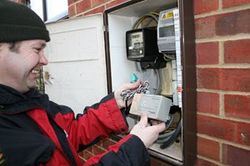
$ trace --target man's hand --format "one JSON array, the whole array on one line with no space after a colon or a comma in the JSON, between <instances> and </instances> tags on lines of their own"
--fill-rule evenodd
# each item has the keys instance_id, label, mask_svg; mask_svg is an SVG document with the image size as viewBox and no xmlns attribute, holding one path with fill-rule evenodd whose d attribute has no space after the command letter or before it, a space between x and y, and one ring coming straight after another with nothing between
<instances>
[{"instance_id":1,"label":"man's hand","mask_svg":"<svg viewBox=\"0 0 250 166\"><path fill-rule=\"evenodd\" d=\"M134 83L128 83L123 85L118 89L114 92L114 96L116 100L116 102L118 106L120 109L125 107L125 100L124 102L121 96L122 91L127 90L133 90L139 87L140 83L139 79L138 81L137 81ZM132 101L133 100L129 100L128 103L128 105L130 105Z\"/></svg>"},{"instance_id":2,"label":"man's hand","mask_svg":"<svg viewBox=\"0 0 250 166\"><path fill-rule=\"evenodd\" d=\"M132 134L138 136L142 141L147 148L153 144L157 139L159 135L160 132L164 131L165 127L166 129L165 123L156 124L156 125L149 126L148 122L148 118L146 114L142 114L141 116L141 120L134 126L130 132L130 134Z\"/></svg>"}]
</instances>

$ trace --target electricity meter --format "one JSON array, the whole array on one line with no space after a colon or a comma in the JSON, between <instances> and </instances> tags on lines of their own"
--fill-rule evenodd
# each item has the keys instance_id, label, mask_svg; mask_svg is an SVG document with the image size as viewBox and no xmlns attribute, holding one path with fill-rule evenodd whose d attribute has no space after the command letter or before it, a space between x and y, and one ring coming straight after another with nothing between
<instances>
[{"instance_id":1,"label":"electricity meter","mask_svg":"<svg viewBox=\"0 0 250 166\"><path fill-rule=\"evenodd\" d=\"M157 41L157 30L153 28L145 28L141 29L137 29L131 30L126 32L126 42L127 58L130 60L144 62L155 61L156 57L158 57L160 54L158 50Z\"/></svg>"},{"instance_id":2,"label":"electricity meter","mask_svg":"<svg viewBox=\"0 0 250 166\"><path fill-rule=\"evenodd\" d=\"M166 52L175 52L176 49L175 44L175 32L174 17L174 13L175 13L173 9L169 10L165 10L161 12L160 12L158 24L157 29L157 40L158 44L159 52L163 53Z\"/></svg>"}]
</instances>

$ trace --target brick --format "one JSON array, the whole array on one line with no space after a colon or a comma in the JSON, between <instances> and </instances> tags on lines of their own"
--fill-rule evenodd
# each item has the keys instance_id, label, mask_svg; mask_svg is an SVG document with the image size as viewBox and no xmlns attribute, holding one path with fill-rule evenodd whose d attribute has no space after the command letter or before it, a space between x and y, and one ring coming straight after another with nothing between
<instances>
[{"instance_id":1,"label":"brick","mask_svg":"<svg viewBox=\"0 0 250 166\"><path fill-rule=\"evenodd\" d=\"M212 159L219 161L219 149L220 151L219 143L214 141L199 137L198 136L197 145L197 149L198 155L199 155Z\"/></svg>"},{"instance_id":2,"label":"brick","mask_svg":"<svg viewBox=\"0 0 250 166\"><path fill-rule=\"evenodd\" d=\"M84 159L87 160L92 157L93 157L93 154L87 151L84 151L83 156Z\"/></svg>"},{"instance_id":3,"label":"brick","mask_svg":"<svg viewBox=\"0 0 250 166\"><path fill-rule=\"evenodd\" d=\"M197 158L195 165L196 166L218 166L218 165L205 160Z\"/></svg>"},{"instance_id":4,"label":"brick","mask_svg":"<svg viewBox=\"0 0 250 166\"><path fill-rule=\"evenodd\" d=\"M225 95L224 100L225 107L224 105L225 111L225 115L229 117L234 117L239 118L246 119L250 120L250 96L232 95Z\"/></svg>"},{"instance_id":5,"label":"brick","mask_svg":"<svg viewBox=\"0 0 250 166\"><path fill-rule=\"evenodd\" d=\"M68 6L74 3L74 0L68 0Z\"/></svg>"},{"instance_id":6,"label":"brick","mask_svg":"<svg viewBox=\"0 0 250 166\"><path fill-rule=\"evenodd\" d=\"M104 150L99 147L95 145L93 145L92 149L92 153L95 155L97 155L105 152L105 150Z\"/></svg>"},{"instance_id":7,"label":"brick","mask_svg":"<svg viewBox=\"0 0 250 166\"><path fill-rule=\"evenodd\" d=\"M105 139L101 139L95 144L102 147L103 147L103 141L106 139L104 138Z\"/></svg>"},{"instance_id":8,"label":"brick","mask_svg":"<svg viewBox=\"0 0 250 166\"><path fill-rule=\"evenodd\" d=\"M250 69L223 69L221 72L221 88L219 89L226 90L239 91L246 92L250 92L250 76L249 78L250 73Z\"/></svg>"},{"instance_id":9,"label":"brick","mask_svg":"<svg viewBox=\"0 0 250 166\"><path fill-rule=\"evenodd\" d=\"M219 95L215 93L201 92L197 92L197 111L200 112L208 113L218 115L219 113Z\"/></svg>"},{"instance_id":10,"label":"brick","mask_svg":"<svg viewBox=\"0 0 250 166\"><path fill-rule=\"evenodd\" d=\"M246 24L249 22L250 18L250 8L246 10L238 11L219 15L215 15L202 18L195 19L195 34L197 39L206 38L211 38L217 36L221 36L234 35L242 33L250 33L250 24Z\"/></svg>"},{"instance_id":11,"label":"brick","mask_svg":"<svg viewBox=\"0 0 250 166\"><path fill-rule=\"evenodd\" d=\"M152 157L151 158L151 166L172 166L172 164L169 164L165 162Z\"/></svg>"},{"instance_id":12,"label":"brick","mask_svg":"<svg viewBox=\"0 0 250 166\"><path fill-rule=\"evenodd\" d=\"M83 151L79 151L78 154L78 156L82 157L84 154L84 149Z\"/></svg>"},{"instance_id":13,"label":"brick","mask_svg":"<svg viewBox=\"0 0 250 166\"><path fill-rule=\"evenodd\" d=\"M104 139L103 142L103 148L108 149L108 147L115 144L115 143L112 139L108 138L106 139Z\"/></svg>"},{"instance_id":14,"label":"brick","mask_svg":"<svg viewBox=\"0 0 250 166\"><path fill-rule=\"evenodd\" d=\"M81 13L91 8L91 0L83 0L79 2L76 4L76 10L77 14L80 13Z\"/></svg>"},{"instance_id":15,"label":"brick","mask_svg":"<svg viewBox=\"0 0 250 166\"><path fill-rule=\"evenodd\" d=\"M81 1L79 0L68 0L68 6L76 2Z\"/></svg>"},{"instance_id":16,"label":"brick","mask_svg":"<svg viewBox=\"0 0 250 166\"><path fill-rule=\"evenodd\" d=\"M218 64L219 60L219 49L218 42L209 42L207 43L200 43L196 44L196 50L197 64Z\"/></svg>"},{"instance_id":17,"label":"brick","mask_svg":"<svg viewBox=\"0 0 250 166\"><path fill-rule=\"evenodd\" d=\"M250 69L229 69L211 68L201 68L197 70L197 84L198 88L214 89L221 90L239 91L246 92L250 92L250 76L249 78L250 73Z\"/></svg>"},{"instance_id":18,"label":"brick","mask_svg":"<svg viewBox=\"0 0 250 166\"><path fill-rule=\"evenodd\" d=\"M68 0L68 6L74 3L76 1L74 0Z\"/></svg>"},{"instance_id":19,"label":"brick","mask_svg":"<svg viewBox=\"0 0 250 166\"><path fill-rule=\"evenodd\" d=\"M100 6L100 7L93 9L83 15L90 15L98 13L103 13L105 9L104 6Z\"/></svg>"},{"instance_id":20,"label":"brick","mask_svg":"<svg viewBox=\"0 0 250 166\"><path fill-rule=\"evenodd\" d=\"M227 40L224 44L224 62L227 63L250 63L250 39L243 39L245 40L228 41Z\"/></svg>"},{"instance_id":21,"label":"brick","mask_svg":"<svg viewBox=\"0 0 250 166\"><path fill-rule=\"evenodd\" d=\"M250 144L250 125L249 123L237 122L230 120L221 119L202 115L197 115L197 125L198 133L209 135L209 136L222 139L236 143L249 146Z\"/></svg>"},{"instance_id":22,"label":"brick","mask_svg":"<svg viewBox=\"0 0 250 166\"><path fill-rule=\"evenodd\" d=\"M245 5L250 3L250 0L223 0L222 3L223 8L234 7L234 6Z\"/></svg>"},{"instance_id":23,"label":"brick","mask_svg":"<svg viewBox=\"0 0 250 166\"><path fill-rule=\"evenodd\" d=\"M90 6L95 7L97 6L105 3L105 0L91 0L91 4L93 4Z\"/></svg>"},{"instance_id":24,"label":"brick","mask_svg":"<svg viewBox=\"0 0 250 166\"><path fill-rule=\"evenodd\" d=\"M216 35L215 28L215 23L216 17L214 16L210 16L208 17L207 17L195 19L195 34L197 39L206 38L211 38L215 36Z\"/></svg>"},{"instance_id":25,"label":"brick","mask_svg":"<svg viewBox=\"0 0 250 166\"><path fill-rule=\"evenodd\" d=\"M84 148L84 152L87 152L92 153L92 146L87 147L85 150Z\"/></svg>"},{"instance_id":26,"label":"brick","mask_svg":"<svg viewBox=\"0 0 250 166\"><path fill-rule=\"evenodd\" d=\"M151 166L161 166L161 161L159 160L153 159L155 158L151 158Z\"/></svg>"},{"instance_id":27,"label":"brick","mask_svg":"<svg viewBox=\"0 0 250 166\"><path fill-rule=\"evenodd\" d=\"M90 159L88 158L93 157L93 153L92 155L88 150L83 150L83 151L78 153L79 156L85 160Z\"/></svg>"},{"instance_id":28,"label":"brick","mask_svg":"<svg viewBox=\"0 0 250 166\"><path fill-rule=\"evenodd\" d=\"M240 148L229 145L223 145L223 159L222 159L224 164L232 166L249 166L250 160L250 152L249 150L241 149Z\"/></svg>"},{"instance_id":29,"label":"brick","mask_svg":"<svg viewBox=\"0 0 250 166\"><path fill-rule=\"evenodd\" d=\"M199 14L213 11L217 10L219 5L218 0L194 0L194 14Z\"/></svg>"},{"instance_id":30,"label":"brick","mask_svg":"<svg viewBox=\"0 0 250 166\"><path fill-rule=\"evenodd\" d=\"M68 11L69 17L75 16L76 14L76 9L75 5L71 5L70 7L69 5Z\"/></svg>"},{"instance_id":31,"label":"brick","mask_svg":"<svg viewBox=\"0 0 250 166\"><path fill-rule=\"evenodd\" d=\"M109 3L106 5L106 9L108 9L119 5L128 1L130 0L116 0L114 1L113 1Z\"/></svg>"},{"instance_id":32,"label":"brick","mask_svg":"<svg viewBox=\"0 0 250 166\"><path fill-rule=\"evenodd\" d=\"M245 123L239 123L237 126L237 136L236 140L237 138L237 143L243 144L244 145L248 145L249 147L250 143L250 124L248 123L249 124Z\"/></svg>"},{"instance_id":33,"label":"brick","mask_svg":"<svg viewBox=\"0 0 250 166\"><path fill-rule=\"evenodd\" d=\"M214 68L204 68L202 69L198 69L197 72L197 87L200 88L215 89L219 89L220 87L220 70L222 69Z\"/></svg>"},{"instance_id":34,"label":"brick","mask_svg":"<svg viewBox=\"0 0 250 166\"><path fill-rule=\"evenodd\" d=\"M216 35L220 36L233 35L239 34L242 33L250 33L250 24L248 23L250 19L250 9L246 9L248 10L244 10L230 13L224 14L217 16L215 25L216 25L215 31L216 29Z\"/></svg>"}]
</instances>

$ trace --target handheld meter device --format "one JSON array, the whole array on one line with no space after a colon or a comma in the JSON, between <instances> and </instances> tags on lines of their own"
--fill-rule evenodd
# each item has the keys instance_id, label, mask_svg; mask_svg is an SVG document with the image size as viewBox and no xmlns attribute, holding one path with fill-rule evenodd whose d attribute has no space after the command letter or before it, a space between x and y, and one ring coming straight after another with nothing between
<instances>
[{"instance_id":1,"label":"handheld meter device","mask_svg":"<svg viewBox=\"0 0 250 166\"><path fill-rule=\"evenodd\" d=\"M172 105L173 105L171 99L165 97L160 95L142 94L135 94L130 110L130 114L139 115L141 115L141 112L145 112L148 116L150 118L166 122L166 121L170 119L169 112Z\"/></svg>"}]
</instances>

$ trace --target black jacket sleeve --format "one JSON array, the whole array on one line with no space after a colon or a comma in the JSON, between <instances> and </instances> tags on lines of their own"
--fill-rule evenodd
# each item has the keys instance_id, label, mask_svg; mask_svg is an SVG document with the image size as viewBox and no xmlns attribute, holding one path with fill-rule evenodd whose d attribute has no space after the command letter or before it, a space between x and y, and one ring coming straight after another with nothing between
<instances>
[{"instance_id":1,"label":"black jacket sleeve","mask_svg":"<svg viewBox=\"0 0 250 166\"><path fill-rule=\"evenodd\" d=\"M142 141L136 136L132 135L128 135L122 139L117 143L109 148L107 152L97 156L95 156L89 159L85 164L87 166L91 165L98 166L150 166L150 160L148 152Z\"/></svg>"}]
</instances>

